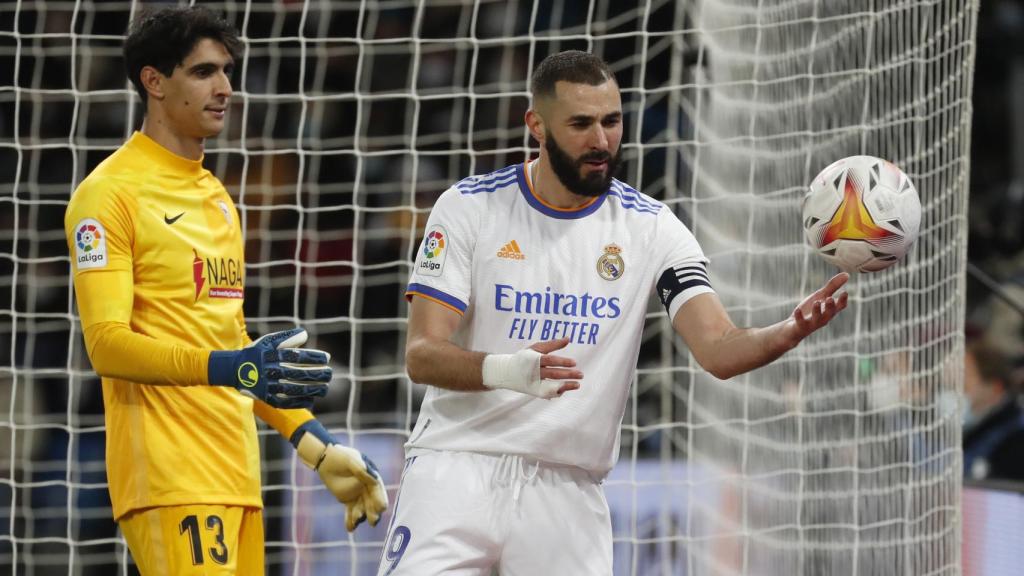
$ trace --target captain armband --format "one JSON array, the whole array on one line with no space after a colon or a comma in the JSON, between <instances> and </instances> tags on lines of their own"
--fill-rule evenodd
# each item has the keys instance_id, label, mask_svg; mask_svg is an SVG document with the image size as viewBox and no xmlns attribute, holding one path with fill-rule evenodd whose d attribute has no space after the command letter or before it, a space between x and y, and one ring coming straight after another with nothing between
<instances>
[{"instance_id":1,"label":"captain armband","mask_svg":"<svg viewBox=\"0 0 1024 576\"><path fill-rule=\"evenodd\" d=\"M700 287L711 288L706 265L702 262L694 262L679 266L670 267L663 272L656 285L658 296L667 312L671 315L670 306L677 296L689 290Z\"/></svg>"}]
</instances>

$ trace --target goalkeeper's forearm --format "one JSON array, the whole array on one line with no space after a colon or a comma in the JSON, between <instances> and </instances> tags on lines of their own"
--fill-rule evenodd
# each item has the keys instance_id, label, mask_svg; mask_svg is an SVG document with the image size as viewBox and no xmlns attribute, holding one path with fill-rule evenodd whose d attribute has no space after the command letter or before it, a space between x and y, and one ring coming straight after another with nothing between
<instances>
[{"instance_id":1,"label":"goalkeeper's forearm","mask_svg":"<svg viewBox=\"0 0 1024 576\"><path fill-rule=\"evenodd\" d=\"M276 408L264 402L258 400L253 402L253 411L256 416L276 430L282 436L287 440L291 440L296 431L304 424L316 418L309 409L288 409Z\"/></svg>"},{"instance_id":2,"label":"goalkeeper's forearm","mask_svg":"<svg viewBox=\"0 0 1024 576\"><path fill-rule=\"evenodd\" d=\"M118 322L101 322L84 328L84 338L88 355L94 369L100 376L156 385L204 385L208 383L208 365L210 350L172 344L135 332L126 324Z\"/></svg>"}]
</instances>

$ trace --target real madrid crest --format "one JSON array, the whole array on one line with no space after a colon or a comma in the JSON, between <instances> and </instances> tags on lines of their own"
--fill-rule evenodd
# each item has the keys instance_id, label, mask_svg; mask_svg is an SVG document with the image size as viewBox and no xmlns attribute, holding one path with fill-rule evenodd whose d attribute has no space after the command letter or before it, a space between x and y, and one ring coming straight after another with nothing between
<instances>
[{"instance_id":1,"label":"real madrid crest","mask_svg":"<svg viewBox=\"0 0 1024 576\"><path fill-rule=\"evenodd\" d=\"M606 280L613 281L623 276L625 265L623 258L619 255L623 250L615 244L610 244L603 247L604 253L597 261L597 271L600 276Z\"/></svg>"}]
</instances>

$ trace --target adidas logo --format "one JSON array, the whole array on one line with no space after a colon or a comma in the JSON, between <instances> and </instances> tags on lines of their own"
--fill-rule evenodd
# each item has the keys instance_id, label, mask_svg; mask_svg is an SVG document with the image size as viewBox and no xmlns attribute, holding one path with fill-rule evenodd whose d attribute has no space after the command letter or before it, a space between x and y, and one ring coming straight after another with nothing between
<instances>
[{"instance_id":1,"label":"adidas logo","mask_svg":"<svg viewBox=\"0 0 1024 576\"><path fill-rule=\"evenodd\" d=\"M497 253L497 257L515 260L524 260L525 256L520 249L516 240L512 240L504 245Z\"/></svg>"}]
</instances>

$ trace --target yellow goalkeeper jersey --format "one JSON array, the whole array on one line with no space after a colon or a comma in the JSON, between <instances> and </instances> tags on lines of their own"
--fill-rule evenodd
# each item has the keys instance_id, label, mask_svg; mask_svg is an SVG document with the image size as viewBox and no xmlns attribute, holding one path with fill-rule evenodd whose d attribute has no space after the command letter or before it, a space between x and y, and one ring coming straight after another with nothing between
<instances>
[{"instance_id":1,"label":"yellow goalkeeper jersey","mask_svg":"<svg viewBox=\"0 0 1024 576\"><path fill-rule=\"evenodd\" d=\"M65 223L78 302L88 350L95 368L102 356L106 374L137 375L135 380L104 377L102 383L105 411L108 478L115 519L138 508L209 503L261 507L258 449L252 401L229 387L206 386L206 360L211 349L239 349L247 343L242 312L244 281L243 244L237 212L222 183L198 162L179 157L138 131L127 143L99 165L74 193L66 214Z\"/></svg>"}]
</instances>

